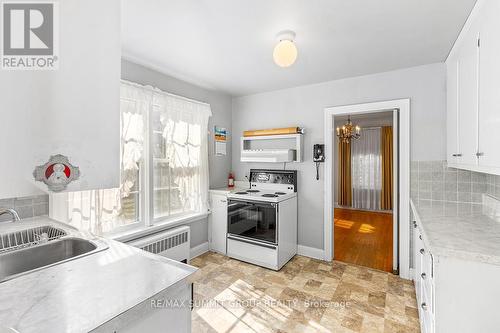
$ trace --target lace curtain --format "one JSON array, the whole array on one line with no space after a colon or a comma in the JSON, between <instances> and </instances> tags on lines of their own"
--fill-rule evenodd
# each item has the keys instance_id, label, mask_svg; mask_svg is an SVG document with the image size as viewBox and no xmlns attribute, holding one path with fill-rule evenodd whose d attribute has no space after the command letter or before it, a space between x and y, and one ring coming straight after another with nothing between
<instances>
[{"instance_id":1,"label":"lace curtain","mask_svg":"<svg viewBox=\"0 0 500 333\"><path fill-rule=\"evenodd\" d=\"M351 142L352 197L352 207L363 209L376 210L381 210L382 169L381 152L381 132L380 128L369 128L362 129L360 138Z\"/></svg>"},{"instance_id":2,"label":"lace curtain","mask_svg":"<svg viewBox=\"0 0 500 333\"><path fill-rule=\"evenodd\" d=\"M209 171L208 166L208 121L211 114L210 105L195 102L176 96L160 92L153 95L153 114L157 114L153 119L153 127L161 132L161 141L165 147L158 148L160 163L154 163L155 175L154 183L155 189L154 194L155 198L154 219L189 212L199 212L208 210ZM161 174L162 178L158 179Z\"/></svg>"},{"instance_id":3,"label":"lace curtain","mask_svg":"<svg viewBox=\"0 0 500 333\"><path fill-rule=\"evenodd\" d=\"M51 195L52 206L50 215L55 219L69 223L82 230L87 230L99 235L116 230L120 227L130 225L141 226L152 224L152 221L139 221L142 201L141 197L146 189L142 188L140 169L147 157L155 165L155 147L151 146L152 156L144 156L146 139L148 127L145 120L152 118L150 131L154 133L156 129L161 129L161 135L164 140L164 157L168 164L173 176L169 183L171 189L175 188L176 196L169 195L170 202L158 202L155 193L153 196L155 212L163 209L165 205L174 205L176 209L175 213L193 213L206 211L208 207L209 172L208 167L208 120L211 115L211 110L209 105L165 93L159 90L122 81L120 94L121 130L121 179L120 188L55 194ZM159 178L155 175L145 175L150 178L149 184L158 185ZM153 116L159 113L159 119Z\"/></svg>"}]
</instances>

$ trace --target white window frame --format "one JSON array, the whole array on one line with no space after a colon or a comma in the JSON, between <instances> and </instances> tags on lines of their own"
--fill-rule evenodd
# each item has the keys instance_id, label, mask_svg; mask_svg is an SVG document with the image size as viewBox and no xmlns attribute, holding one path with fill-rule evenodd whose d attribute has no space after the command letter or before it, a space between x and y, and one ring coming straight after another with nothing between
<instances>
[{"instance_id":1,"label":"white window frame","mask_svg":"<svg viewBox=\"0 0 500 333\"><path fill-rule=\"evenodd\" d=\"M149 108L144 116L145 133L143 147L143 158L139 166L139 180L140 184L139 189L140 197L138 211L139 221L117 228L104 235L121 241L126 241L173 227L182 224L194 222L207 217L209 213L208 210L204 212L182 213L158 218L154 218L154 188L153 184L154 170L154 165L152 149L153 137L153 118L151 115L153 109ZM198 101L178 96L174 96L195 103L203 103ZM131 82L121 81L127 84L135 84ZM154 88L146 87L153 92Z\"/></svg>"}]
</instances>

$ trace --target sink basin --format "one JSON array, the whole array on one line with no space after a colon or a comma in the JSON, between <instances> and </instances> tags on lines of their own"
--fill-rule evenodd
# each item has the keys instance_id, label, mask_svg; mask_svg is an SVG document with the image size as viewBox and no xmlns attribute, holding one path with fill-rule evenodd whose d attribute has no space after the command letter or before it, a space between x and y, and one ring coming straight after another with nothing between
<instances>
[{"instance_id":1,"label":"sink basin","mask_svg":"<svg viewBox=\"0 0 500 333\"><path fill-rule=\"evenodd\" d=\"M12 251L0 254L0 283L27 273L72 260L107 249L107 245L79 238L61 238L61 239L40 245Z\"/></svg>"}]
</instances>

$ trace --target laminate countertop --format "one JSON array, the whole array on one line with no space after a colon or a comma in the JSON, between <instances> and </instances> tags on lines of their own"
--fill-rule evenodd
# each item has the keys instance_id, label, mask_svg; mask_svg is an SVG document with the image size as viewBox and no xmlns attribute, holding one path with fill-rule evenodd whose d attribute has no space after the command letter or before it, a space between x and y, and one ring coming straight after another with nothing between
<instances>
[{"instance_id":1,"label":"laminate countertop","mask_svg":"<svg viewBox=\"0 0 500 333\"><path fill-rule=\"evenodd\" d=\"M482 204L462 203L427 200L412 200L411 205L416 216L417 224L423 235L424 244L428 247L430 252L435 256L443 256L491 264L500 265L500 207L497 200L488 196L484 195Z\"/></svg>"},{"instance_id":2,"label":"laminate countertop","mask_svg":"<svg viewBox=\"0 0 500 333\"><path fill-rule=\"evenodd\" d=\"M198 269L160 256L151 254L119 242L80 232L65 224L58 223L48 218L42 217L10 223L0 223L0 235L18 229L25 229L36 226L51 225L64 229L68 235L87 239L108 246L105 250L67 262L31 272L0 283L0 331L12 328L21 333L40 332L87 332L95 329L119 315L178 283L193 274Z\"/></svg>"}]
</instances>

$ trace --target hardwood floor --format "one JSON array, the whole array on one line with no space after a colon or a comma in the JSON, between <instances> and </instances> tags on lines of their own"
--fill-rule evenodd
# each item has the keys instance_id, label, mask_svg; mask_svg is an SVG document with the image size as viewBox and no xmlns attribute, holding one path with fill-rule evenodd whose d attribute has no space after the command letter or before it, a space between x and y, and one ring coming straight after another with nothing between
<instances>
[{"instance_id":1,"label":"hardwood floor","mask_svg":"<svg viewBox=\"0 0 500 333\"><path fill-rule=\"evenodd\" d=\"M334 256L336 260L382 270L388 272L392 272L393 248L393 222L391 213L385 213L353 210L336 208L334 212Z\"/></svg>"}]
</instances>

